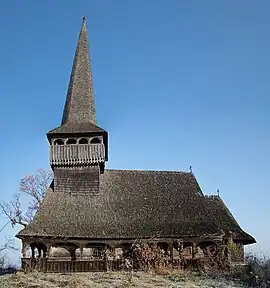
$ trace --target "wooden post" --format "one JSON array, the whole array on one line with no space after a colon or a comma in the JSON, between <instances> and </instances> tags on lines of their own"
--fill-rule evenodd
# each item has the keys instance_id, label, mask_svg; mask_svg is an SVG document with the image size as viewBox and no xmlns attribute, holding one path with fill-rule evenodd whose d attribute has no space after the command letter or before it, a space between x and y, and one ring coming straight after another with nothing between
<instances>
[{"instance_id":1,"label":"wooden post","mask_svg":"<svg viewBox=\"0 0 270 288\"><path fill-rule=\"evenodd\" d=\"M76 248L73 248L69 249L69 250L71 258L71 261L75 261L76 259L76 253L75 252Z\"/></svg>"},{"instance_id":2,"label":"wooden post","mask_svg":"<svg viewBox=\"0 0 270 288\"><path fill-rule=\"evenodd\" d=\"M42 250L40 245L37 247L38 251L38 258L41 258L42 254Z\"/></svg>"},{"instance_id":3,"label":"wooden post","mask_svg":"<svg viewBox=\"0 0 270 288\"><path fill-rule=\"evenodd\" d=\"M179 257L182 261L183 257L183 254L184 246L182 241L180 242L179 243Z\"/></svg>"},{"instance_id":4,"label":"wooden post","mask_svg":"<svg viewBox=\"0 0 270 288\"><path fill-rule=\"evenodd\" d=\"M83 247L80 247L80 259L82 262L83 258Z\"/></svg>"},{"instance_id":5,"label":"wooden post","mask_svg":"<svg viewBox=\"0 0 270 288\"><path fill-rule=\"evenodd\" d=\"M104 256L103 254L104 258L104 261L105 265L104 270L107 271L108 271L108 254L109 252L108 247L105 247L103 251L104 251Z\"/></svg>"},{"instance_id":6,"label":"wooden post","mask_svg":"<svg viewBox=\"0 0 270 288\"><path fill-rule=\"evenodd\" d=\"M171 243L169 243L170 259L173 263L173 244Z\"/></svg>"},{"instance_id":7,"label":"wooden post","mask_svg":"<svg viewBox=\"0 0 270 288\"><path fill-rule=\"evenodd\" d=\"M112 247L112 253L113 259L115 262L116 258L116 248L114 247Z\"/></svg>"},{"instance_id":8,"label":"wooden post","mask_svg":"<svg viewBox=\"0 0 270 288\"><path fill-rule=\"evenodd\" d=\"M181 240L181 242L179 242L179 256L180 260L179 258L180 264L180 268L183 269L184 267L184 261L183 252L184 248L184 244Z\"/></svg>"},{"instance_id":9,"label":"wooden post","mask_svg":"<svg viewBox=\"0 0 270 288\"><path fill-rule=\"evenodd\" d=\"M197 247L195 243L193 243L192 246L192 259L195 259L196 257L197 251Z\"/></svg>"},{"instance_id":10,"label":"wooden post","mask_svg":"<svg viewBox=\"0 0 270 288\"><path fill-rule=\"evenodd\" d=\"M48 244L46 245L47 249L46 258L50 258L51 246L52 245Z\"/></svg>"},{"instance_id":11,"label":"wooden post","mask_svg":"<svg viewBox=\"0 0 270 288\"><path fill-rule=\"evenodd\" d=\"M21 250L22 254L22 258L26 258L27 245L28 244L23 241L22 244L22 252Z\"/></svg>"},{"instance_id":12,"label":"wooden post","mask_svg":"<svg viewBox=\"0 0 270 288\"><path fill-rule=\"evenodd\" d=\"M35 257L35 247L32 243L31 248L31 258L34 259Z\"/></svg>"}]
</instances>

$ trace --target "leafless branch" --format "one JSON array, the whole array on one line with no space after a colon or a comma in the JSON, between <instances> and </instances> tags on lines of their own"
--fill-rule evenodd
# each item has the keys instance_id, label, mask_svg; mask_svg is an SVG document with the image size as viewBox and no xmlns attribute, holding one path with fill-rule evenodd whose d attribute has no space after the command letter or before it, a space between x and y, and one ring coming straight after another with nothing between
<instances>
[{"instance_id":1,"label":"leafless branch","mask_svg":"<svg viewBox=\"0 0 270 288\"><path fill-rule=\"evenodd\" d=\"M12 239L6 239L5 244L1 246L0 247L0 253L4 252L2 251L11 250L15 250L15 251L19 249L15 247L14 248L13 241Z\"/></svg>"},{"instance_id":2,"label":"leafless branch","mask_svg":"<svg viewBox=\"0 0 270 288\"><path fill-rule=\"evenodd\" d=\"M28 223L25 219L23 214L21 210L20 203L20 198L18 193L17 193L13 195L12 200L8 203L4 202L0 203L0 208L2 212L9 220L14 227L15 224L19 224L25 227L26 227Z\"/></svg>"},{"instance_id":3,"label":"leafless branch","mask_svg":"<svg viewBox=\"0 0 270 288\"><path fill-rule=\"evenodd\" d=\"M37 208L41 203L45 195L46 190L50 184L52 180L52 176L51 172L44 169L38 169L36 174L34 175L27 176L21 179L20 184L20 191L32 197L34 201L32 204L32 208Z\"/></svg>"},{"instance_id":4,"label":"leafless branch","mask_svg":"<svg viewBox=\"0 0 270 288\"><path fill-rule=\"evenodd\" d=\"M0 234L6 226L11 222L9 221L0 229Z\"/></svg>"},{"instance_id":5,"label":"leafless branch","mask_svg":"<svg viewBox=\"0 0 270 288\"><path fill-rule=\"evenodd\" d=\"M0 203L0 210L9 220L13 226L17 224L21 225L26 227L33 218L36 212L43 200L47 189L52 181L52 173L44 169L38 169L34 175L26 176L20 180L20 192L15 193L9 203L5 202ZM22 207L21 196L25 196L31 199L30 200L27 207Z\"/></svg>"}]
</instances>

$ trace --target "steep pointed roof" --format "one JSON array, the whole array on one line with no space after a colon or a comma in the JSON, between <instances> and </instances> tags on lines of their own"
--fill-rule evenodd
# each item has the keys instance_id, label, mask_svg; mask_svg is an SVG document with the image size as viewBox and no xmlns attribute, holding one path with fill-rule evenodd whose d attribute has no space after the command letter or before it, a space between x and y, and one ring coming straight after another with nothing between
<instances>
[{"instance_id":1,"label":"steep pointed roof","mask_svg":"<svg viewBox=\"0 0 270 288\"><path fill-rule=\"evenodd\" d=\"M104 132L104 130L96 126L96 113L93 89L92 84L92 75L91 70L87 30L85 17L84 16L78 41L72 69L64 108L61 125L55 129L51 130L48 134L59 133L70 133L99 132Z\"/></svg>"}]
</instances>

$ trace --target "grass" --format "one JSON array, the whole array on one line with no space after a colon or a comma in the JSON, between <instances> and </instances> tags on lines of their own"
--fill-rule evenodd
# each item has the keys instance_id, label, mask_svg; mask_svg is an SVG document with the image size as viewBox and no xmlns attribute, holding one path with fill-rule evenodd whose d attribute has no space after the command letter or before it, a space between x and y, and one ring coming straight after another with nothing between
<instances>
[{"instance_id":1,"label":"grass","mask_svg":"<svg viewBox=\"0 0 270 288\"><path fill-rule=\"evenodd\" d=\"M201 287L210 288L230 288L251 287L270 288L270 259L264 258L259 258L253 255L249 255L246 259L246 265L239 265L229 270L210 270L186 271L175 270L163 267L148 272L142 271L138 272L130 271L107 272L71 273L62 274L58 273L44 273L32 272L27 274L19 271L12 274L0 276L0 288L59 288L63 287L72 288L126 288L130 287L151 288L157 287L184 288L197 288ZM8 272L12 272L11 268Z\"/></svg>"},{"instance_id":2,"label":"grass","mask_svg":"<svg viewBox=\"0 0 270 288\"><path fill-rule=\"evenodd\" d=\"M241 285L232 280L220 277L215 279L208 276L204 276L193 273L176 271L172 271L169 275L159 275L148 272L133 272L131 279L128 272L83 273L65 274L53 274L37 273L35 272L27 274L20 272L16 274L1 276L0 279L0 288L59 288L63 287L72 288L118 288L139 287L143 288L166 287L174 288L189 287L195 288L199 287L228 288L246 287L248 286Z\"/></svg>"}]
</instances>

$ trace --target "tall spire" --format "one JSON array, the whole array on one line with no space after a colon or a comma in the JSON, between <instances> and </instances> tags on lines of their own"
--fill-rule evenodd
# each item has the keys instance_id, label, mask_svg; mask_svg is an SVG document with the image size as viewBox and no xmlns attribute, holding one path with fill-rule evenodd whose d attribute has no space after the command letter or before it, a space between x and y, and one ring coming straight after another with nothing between
<instances>
[{"instance_id":1,"label":"tall spire","mask_svg":"<svg viewBox=\"0 0 270 288\"><path fill-rule=\"evenodd\" d=\"M86 19L84 16L75 54L68 90L62 120L62 125L71 123L69 124L90 123L96 125L96 115L94 97L92 83L92 75L91 71L89 50L88 43L88 35L86 25Z\"/></svg>"}]
</instances>

